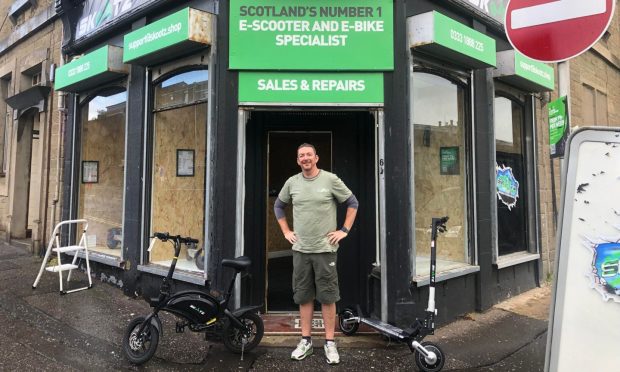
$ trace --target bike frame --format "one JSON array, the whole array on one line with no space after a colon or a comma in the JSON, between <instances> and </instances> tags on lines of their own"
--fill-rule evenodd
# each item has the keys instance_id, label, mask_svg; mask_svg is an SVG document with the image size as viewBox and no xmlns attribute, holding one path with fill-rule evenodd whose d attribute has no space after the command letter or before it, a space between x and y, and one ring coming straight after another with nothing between
<instances>
[{"instance_id":1,"label":"bike frame","mask_svg":"<svg viewBox=\"0 0 620 372\"><path fill-rule=\"evenodd\" d=\"M227 308L234 288L234 284L239 271L236 271L229 285L226 294L225 292L223 298L220 302L214 297L208 293L198 290L189 290L183 291L170 295L170 286L180 252L183 237L177 236L168 238L174 245L174 255L166 277L165 276L160 287L160 292L152 311L146 318L137 333L142 334L147 324L151 324L153 319L157 319L154 324L162 335L161 325L158 316L159 311L165 311L183 318L191 323L191 319L183 312L168 307L168 304L173 300L189 294L197 294L207 297L218 305L217 314L217 319L221 319L223 314L230 319L237 328L243 329L244 326L231 311Z\"/></svg>"}]
</instances>

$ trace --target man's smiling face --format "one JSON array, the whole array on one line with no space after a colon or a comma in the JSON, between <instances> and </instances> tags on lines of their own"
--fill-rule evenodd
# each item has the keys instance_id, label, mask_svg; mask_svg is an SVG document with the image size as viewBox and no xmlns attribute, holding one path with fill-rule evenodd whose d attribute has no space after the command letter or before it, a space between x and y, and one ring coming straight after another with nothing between
<instances>
[{"instance_id":1,"label":"man's smiling face","mask_svg":"<svg viewBox=\"0 0 620 372\"><path fill-rule=\"evenodd\" d=\"M309 172L313 171L316 167L319 159L318 155L316 155L315 150L311 147L300 147L297 152L297 163L301 168L305 172Z\"/></svg>"}]
</instances>

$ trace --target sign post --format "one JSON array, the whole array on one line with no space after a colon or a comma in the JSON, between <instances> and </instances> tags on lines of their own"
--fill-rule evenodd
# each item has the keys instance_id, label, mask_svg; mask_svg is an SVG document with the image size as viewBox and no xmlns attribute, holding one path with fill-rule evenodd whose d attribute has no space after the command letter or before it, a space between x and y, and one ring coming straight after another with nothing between
<instances>
[{"instance_id":1,"label":"sign post","mask_svg":"<svg viewBox=\"0 0 620 372\"><path fill-rule=\"evenodd\" d=\"M530 58L544 62L560 62L574 57L584 52L597 42L607 29L614 13L615 0L557 0L553 1L545 0L510 0L507 6L505 22L505 29L508 38L513 47Z\"/></svg>"}]
</instances>

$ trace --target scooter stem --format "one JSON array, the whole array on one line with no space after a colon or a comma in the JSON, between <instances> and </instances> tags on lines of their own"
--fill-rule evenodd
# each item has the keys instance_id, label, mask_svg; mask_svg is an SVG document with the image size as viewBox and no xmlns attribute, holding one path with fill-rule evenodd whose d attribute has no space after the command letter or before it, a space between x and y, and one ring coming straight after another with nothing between
<instances>
[{"instance_id":1,"label":"scooter stem","mask_svg":"<svg viewBox=\"0 0 620 372\"><path fill-rule=\"evenodd\" d=\"M431 235L431 246L430 269L429 292L428 306L426 311L433 314L436 314L435 301L435 290L436 268L436 244L437 232L438 224L442 222L440 218L432 218Z\"/></svg>"}]
</instances>

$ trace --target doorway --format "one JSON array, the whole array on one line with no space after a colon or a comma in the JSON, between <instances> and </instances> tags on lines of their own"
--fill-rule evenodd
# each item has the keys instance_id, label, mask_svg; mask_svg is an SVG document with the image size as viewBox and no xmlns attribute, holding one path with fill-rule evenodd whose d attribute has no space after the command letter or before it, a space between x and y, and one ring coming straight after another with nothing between
<instances>
[{"instance_id":1,"label":"doorway","mask_svg":"<svg viewBox=\"0 0 620 372\"><path fill-rule=\"evenodd\" d=\"M245 284L242 299L252 303L264 303L266 312L289 312L298 310L292 299L292 251L290 245L283 237L274 215L273 206L279 192L287 179L300 171L296 161L297 147L302 143L311 143L316 147L319 157L318 168L337 174L356 196L360 203L355 225L348 237L340 243L338 258L339 279L342 305L355 304L366 305L368 300L368 278L375 258L376 238L374 117L371 112L355 111L302 111L298 112L268 111L256 111L251 114L246 126L246 162L244 243L246 255L250 256L254 262L251 289ZM338 207L338 224L342 224L346 211L343 205ZM293 225L292 206L286 210L289 224Z\"/></svg>"},{"instance_id":2,"label":"doorway","mask_svg":"<svg viewBox=\"0 0 620 372\"><path fill-rule=\"evenodd\" d=\"M39 135L39 114L37 109L31 109L22 114L19 118L17 127L15 153L12 207L10 232L11 238L20 239L31 239L32 231L38 227L36 222L39 218L41 158Z\"/></svg>"}]
</instances>

